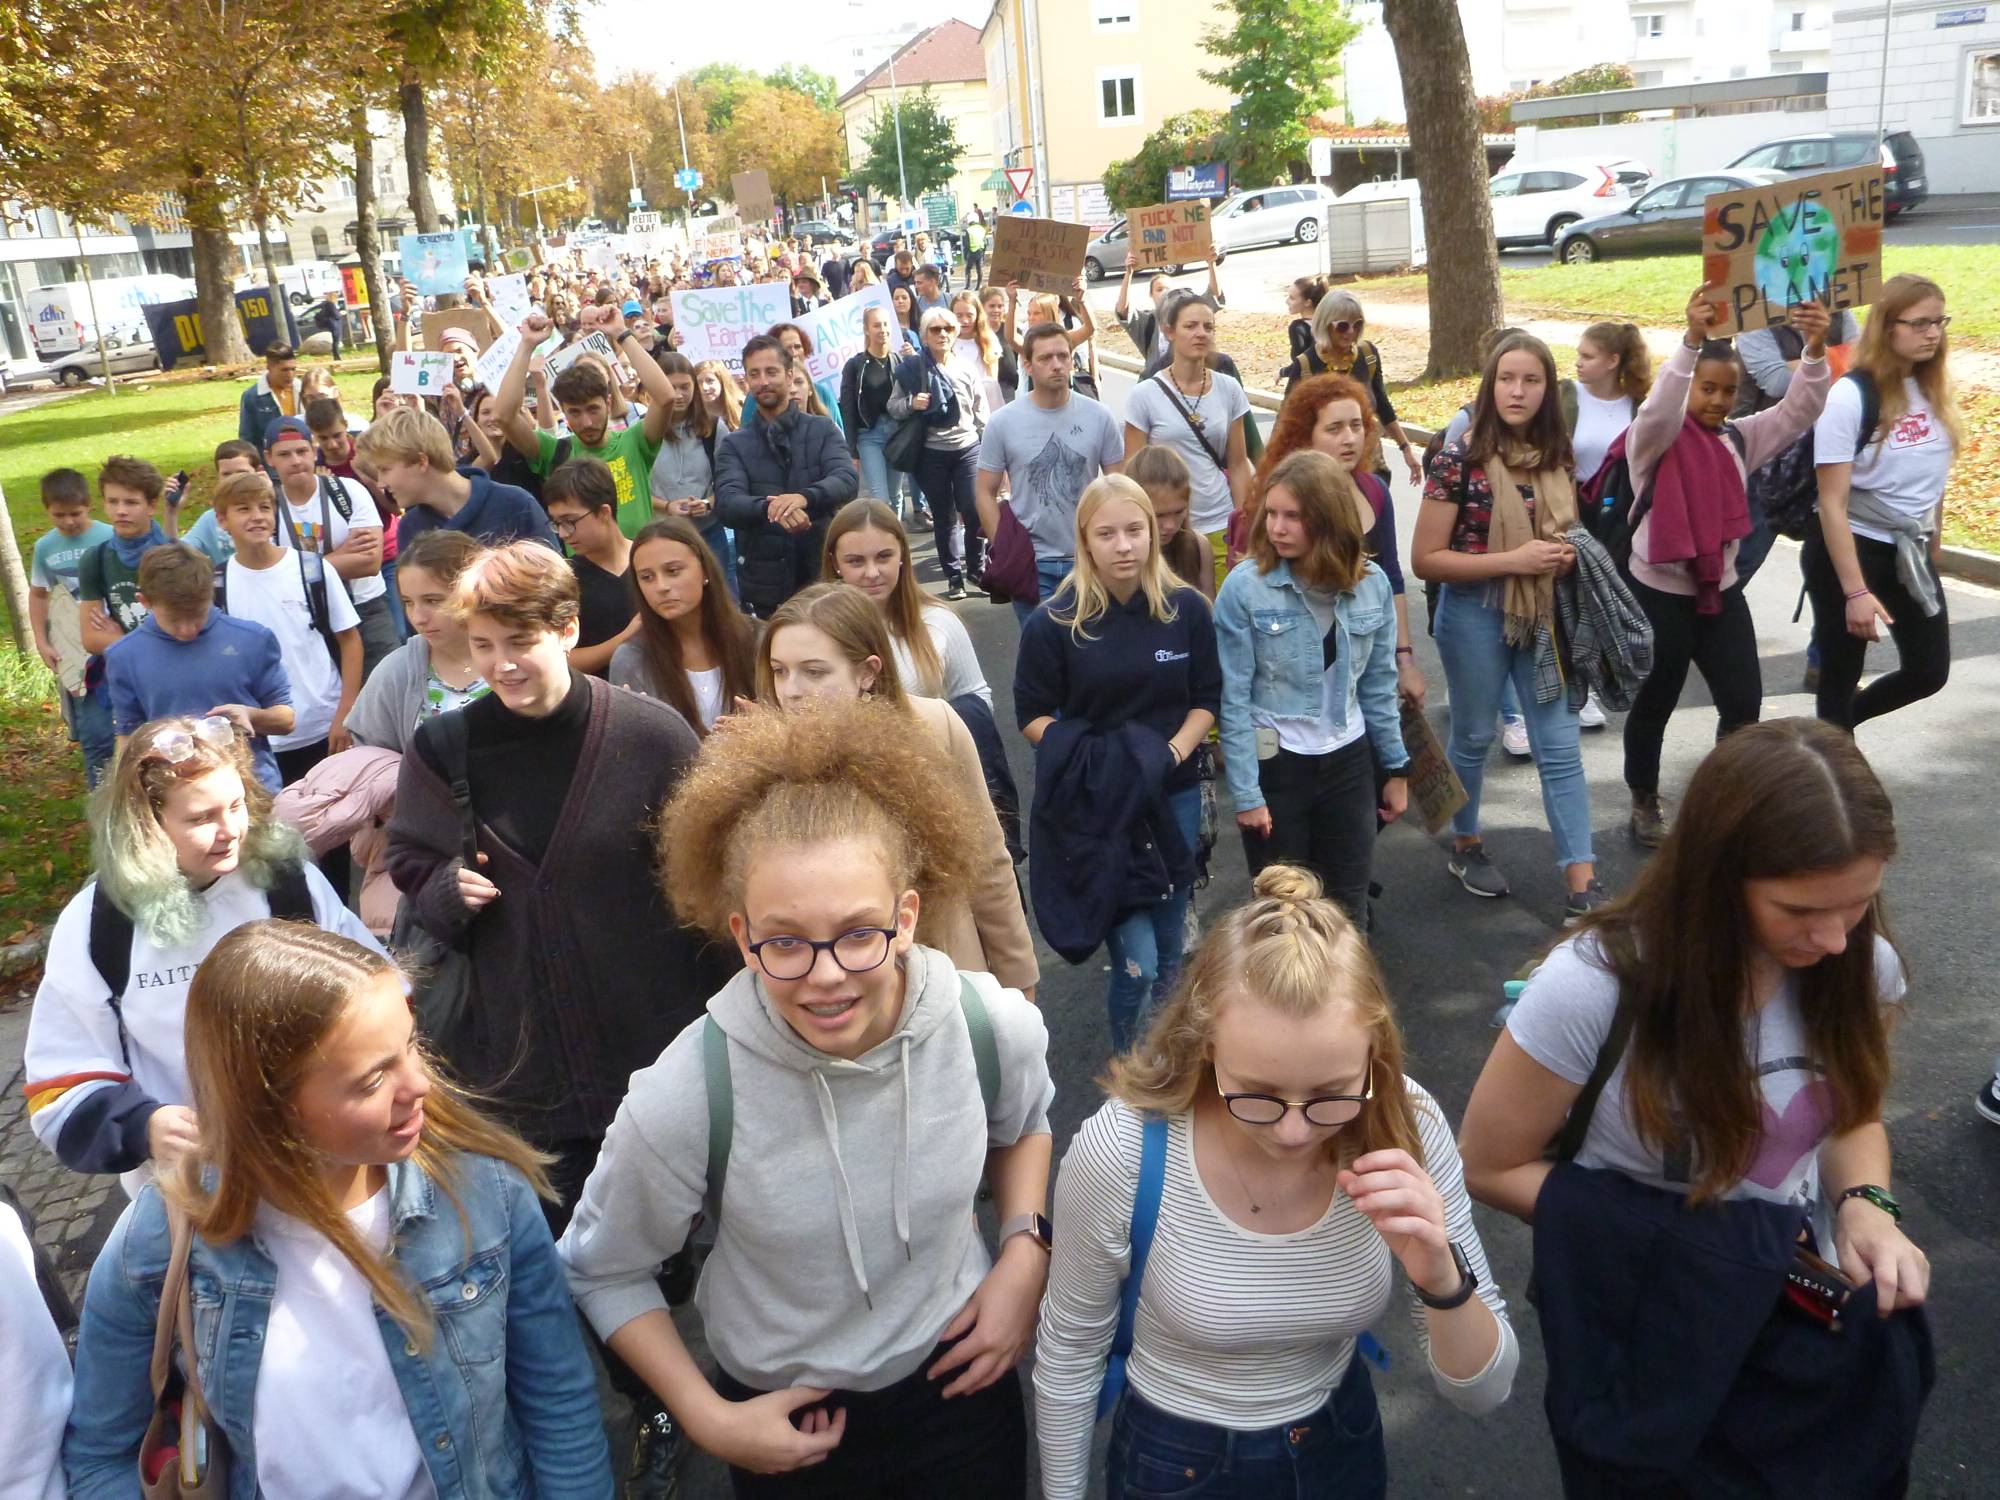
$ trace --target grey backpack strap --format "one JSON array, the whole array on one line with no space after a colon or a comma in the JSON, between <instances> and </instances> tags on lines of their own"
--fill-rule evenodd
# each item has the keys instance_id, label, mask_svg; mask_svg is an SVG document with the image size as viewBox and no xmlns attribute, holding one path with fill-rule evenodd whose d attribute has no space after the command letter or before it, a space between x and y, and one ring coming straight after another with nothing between
<instances>
[{"instance_id":1,"label":"grey backpack strap","mask_svg":"<svg viewBox=\"0 0 2000 1500\"><path fill-rule=\"evenodd\" d=\"M981 1095L986 1111L990 1117L998 1099L1001 1079L997 1045L989 1010L968 975L960 973L960 1003L973 1053Z\"/></svg>"},{"instance_id":2,"label":"grey backpack strap","mask_svg":"<svg viewBox=\"0 0 2000 1500\"><path fill-rule=\"evenodd\" d=\"M712 1015L705 1015L703 1021L703 1071L708 1107L708 1143L707 1196L711 1205L719 1210L733 1139L733 1084L727 1037Z\"/></svg>"}]
</instances>

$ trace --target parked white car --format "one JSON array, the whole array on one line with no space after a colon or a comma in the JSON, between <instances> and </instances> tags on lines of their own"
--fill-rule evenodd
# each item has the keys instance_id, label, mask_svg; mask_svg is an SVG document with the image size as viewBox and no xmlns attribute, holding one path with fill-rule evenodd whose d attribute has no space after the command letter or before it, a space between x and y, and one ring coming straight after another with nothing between
<instances>
[{"instance_id":1,"label":"parked white car","mask_svg":"<svg viewBox=\"0 0 2000 1500\"><path fill-rule=\"evenodd\" d=\"M1645 190L1653 175L1642 162L1627 158L1609 159L1578 157L1511 165L1492 178L1489 187L1495 236L1498 246L1553 245L1570 224L1623 211L1628 200Z\"/></svg>"},{"instance_id":2,"label":"parked white car","mask_svg":"<svg viewBox=\"0 0 2000 1500\"><path fill-rule=\"evenodd\" d=\"M1212 232L1216 245L1231 251L1269 244L1296 243L1309 244L1319 240L1325 206L1335 200L1333 194L1320 184L1308 183L1272 187L1235 194L1217 207L1212 216Z\"/></svg>"}]
</instances>

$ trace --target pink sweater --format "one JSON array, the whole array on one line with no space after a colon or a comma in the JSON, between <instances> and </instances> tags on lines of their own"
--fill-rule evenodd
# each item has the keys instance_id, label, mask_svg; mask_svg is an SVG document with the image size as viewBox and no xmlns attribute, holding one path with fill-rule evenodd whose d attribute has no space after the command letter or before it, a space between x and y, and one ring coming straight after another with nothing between
<instances>
[{"instance_id":1,"label":"pink sweater","mask_svg":"<svg viewBox=\"0 0 2000 1500\"><path fill-rule=\"evenodd\" d=\"M1830 390L1830 370L1825 359L1802 359L1782 401L1767 410L1730 421L1742 437L1744 454L1739 458L1732 443L1728 449L1744 475L1766 464L1814 426ZM1644 494L1664 453L1682 430L1697 354L1682 341L1656 375L1655 383L1626 434L1626 455L1634 494ZM1688 562L1654 564L1648 561L1650 519L1647 515L1634 533L1631 570L1634 579L1658 591L1693 597L1697 591ZM1722 589L1736 584L1735 558L1740 542L1725 543Z\"/></svg>"}]
</instances>

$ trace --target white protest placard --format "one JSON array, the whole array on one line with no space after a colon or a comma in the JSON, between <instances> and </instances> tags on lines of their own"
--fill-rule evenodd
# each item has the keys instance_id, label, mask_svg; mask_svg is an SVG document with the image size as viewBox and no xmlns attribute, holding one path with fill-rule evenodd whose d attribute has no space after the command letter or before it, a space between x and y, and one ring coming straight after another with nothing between
<instances>
[{"instance_id":1,"label":"white protest placard","mask_svg":"<svg viewBox=\"0 0 2000 1500\"><path fill-rule=\"evenodd\" d=\"M741 349L750 338L766 332L773 324L791 319L790 288L785 284L768 284L676 291L671 296L675 327L684 339L679 352L697 365L708 360L720 361L736 376L742 373Z\"/></svg>"},{"instance_id":2,"label":"white protest placard","mask_svg":"<svg viewBox=\"0 0 2000 1500\"><path fill-rule=\"evenodd\" d=\"M390 374L390 389L395 392L423 396L436 396L452 381L453 355L443 351L415 351L403 350L394 352Z\"/></svg>"},{"instance_id":3,"label":"white protest placard","mask_svg":"<svg viewBox=\"0 0 2000 1500\"><path fill-rule=\"evenodd\" d=\"M509 328L515 327L527 317L532 308L527 287L527 277L523 272L487 278L487 290L494 311Z\"/></svg>"},{"instance_id":4,"label":"white protest placard","mask_svg":"<svg viewBox=\"0 0 2000 1500\"><path fill-rule=\"evenodd\" d=\"M613 346L603 332L593 329L573 343L547 356L546 371L551 380L575 363L586 352L597 354L615 370L616 358Z\"/></svg>"},{"instance_id":5,"label":"white protest placard","mask_svg":"<svg viewBox=\"0 0 2000 1500\"><path fill-rule=\"evenodd\" d=\"M660 226L660 214L655 211L634 211L627 218L627 233L635 237L650 234L658 230Z\"/></svg>"},{"instance_id":6,"label":"white protest placard","mask_svg":"<svg viewBox=\"0 0 2000 1500\"><path fill-rule=\"evenodd\" d=\"M815 352L807 360L808 372L829 411L837 409L842 371L849 360L865 348L864 318L869 308L878 306L888 314L891 330L891 354L901 353L901 340L896 334L893 302L887 287L879 282L791 320L806 333Z\"/></svg>"},{"instance_id":7,"label":"white protest placard","mask_svg":"<svg viewBox=\"0 0 2000 1500\"><path fill-rule=\"evenodd\" d=\"M490 392L496 392L510 365L521 342L521 336L517 328L509 328L492 343L479 357L474 366L474 380ZM560 336L552 331L537 348L545 357L555 352L560 346Z\"/></svg>"},{"instance_id":8,"label":"white protest placard","mask_svg":"<svg viewBox=\"0 0 2000 1500\"><path fill-rule=\"evenodd\" d=\"M741 234L734 232L718 234L705 234L694 237L691 259L697 264L703 265L731 261L741 261L744 253Z\"/></svg>"}]
</instances>

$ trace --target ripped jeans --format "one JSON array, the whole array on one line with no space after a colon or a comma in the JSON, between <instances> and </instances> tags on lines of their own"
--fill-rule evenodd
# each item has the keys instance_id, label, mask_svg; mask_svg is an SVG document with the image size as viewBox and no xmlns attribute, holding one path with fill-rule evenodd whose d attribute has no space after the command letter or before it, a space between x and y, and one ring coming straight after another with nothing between
<instances>
[{"instance_id":1,"label":"ripped jeans","mask_svg":"<svg viewBox=\"0 0 2000 1500\"><path fill-rule=\"evenodd\" d=\"M1143 1030L1152 1010L1172 987L1181 964L1187 914L1193 888L1190 880L1154 902L1122 912L1104 940L1111 968L1106 1000L1113 1053L1127 1052ZM1168 794L1167 805L1189 849L1195 848L1199 830L1201 791L1198 783Z\"/></svg>"}]
</instances>

